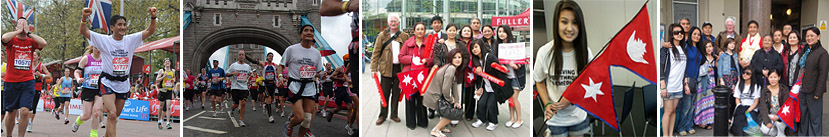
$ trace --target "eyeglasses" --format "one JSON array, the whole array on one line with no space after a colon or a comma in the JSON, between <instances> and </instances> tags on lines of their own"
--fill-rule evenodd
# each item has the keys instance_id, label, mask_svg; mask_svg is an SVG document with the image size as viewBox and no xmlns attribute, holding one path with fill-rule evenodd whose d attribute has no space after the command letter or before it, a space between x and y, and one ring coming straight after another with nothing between
<instances>
[{"instance_id":1,"label":"eyeglasses","mask_svg":"<svg viewBox=\"0 0 829 137\"><path fill-rule=\"evenodd\" d=\"M672 31L673 35L677 35L682 34L682 31L673 31L673 33Z\"/></svg>"},{"instance_id":2,"label":"eyeglasses","mask_svg":"<svg viewBox=\"0 0 829 137\"><path fill-rule=\"evenodd\" d=\"M751 72L745 72L742 74L747 75L751 75L753 73Z\"/></svg>"}]
</instances>

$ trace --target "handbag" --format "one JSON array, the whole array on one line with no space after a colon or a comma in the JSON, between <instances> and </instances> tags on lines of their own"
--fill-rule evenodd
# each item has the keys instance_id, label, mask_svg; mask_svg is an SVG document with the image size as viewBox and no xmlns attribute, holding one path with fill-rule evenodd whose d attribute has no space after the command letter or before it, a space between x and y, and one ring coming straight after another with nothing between
<instances>
[{"instance_id":1,"label":"handbag","mask_svg":"<svg viewBox=\"0 0 829 137\"><path fill-rule=\"evenodd\" d=\"M453 104L441 97L437 102L438 104L437 109L439 114L443 117L451 120L455 120L462 119L463 117L463 110L458 108L455 108Z\"/></svg>"}]
</instances>

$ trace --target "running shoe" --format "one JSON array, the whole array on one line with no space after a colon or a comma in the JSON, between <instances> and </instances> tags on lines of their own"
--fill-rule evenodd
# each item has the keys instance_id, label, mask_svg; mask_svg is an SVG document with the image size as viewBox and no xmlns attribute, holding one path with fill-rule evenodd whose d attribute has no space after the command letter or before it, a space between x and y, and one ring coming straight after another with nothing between
<instances>
[{"instance_id":1,"label":"running shoe","mask_svg":"<svg viewBox=\"0 0 829 137\"><path fill-rule=\"evenodd\" d=\"M167 130L172 129L172 127L169 121L166 125L166 128L169 129Z\"/></svg>"},{"instance_id":2,"label":"running shoe","mask_svg":"<svg viewBox=\"0 0 829 137\"><path fill-rule=\"evenodd\" d=\"M73 132L77 132L78 129L80 125L77 123L73 123L73 125L71 127L71 131Z\"/></svg>"},{"instance_id":3,"label":"running shoe","mask_svg":"<svg viewBox=\"0 0 829 137\"><path fill-rule=\"evenodd\" d=\"M274 123L274 119L273 116L270 116L269 119L269 123Z\"/></svg>"},{"instance_id":4,"label":"running shoe","mask_svg":"<svg viewBox=\"0 0 829 137\"><path fill-rule=\"evenodd\" d=\"M26 131L30 133L34 130L32 130L33 126L33 123L29 123L29 124Z\"/></svg>"},{"instance_id":5,"label":"running shoe","mask_svg":"<svg viewBox=\"0 0 829 137\"><path fill-rule=\"evenodd\" d=\"M160 121L158 121L158 128L160 131L163 127L162 126L162 122Z\"/></svg>"},{"instance_id":6,"label":"running shoe","mask_svg":"<svg viewBox=\"0 0 829 137\"><path fill-rule=\"evenodd\" d=\"M346 124L345 128L347 131L348 135L353 135L354 131L350 125Z\"/></svg>"},{"instance_id":7,"label":"running shoe","mask_svg":"<svg viewBox=\"0 0 829 137\"><path fill-rule=\"evenodd\" d=\"M315 137L310 131L310 129L308 129L305 134L304 136L307 137Z\"/></svg>"},{"instance_id":8,"label":"running shoe","mask_svg":"<svg viewBox=\"0 0 829 137\"><path fill-rule=\"evenodd\" d=\"M285 132L284 136L286 137L290 137L292 134L293 130L290 126L289 128L290 121L286 121L284 125L285 130L284 134Z\"/></svg>"},{"instance_id":9,"label":"running shoe","mask_svg":"<svg viewBox=\"0 0 829 137\"><path fill-rule=\"evenodd\" d=\"M65 125L69 123L69 121L67 117L66 119L65 117L64 122Z\"/></svg>"},{"instance_id":10,"label":"running shoe","mask_svg":"<svg viewBox=\"0 0 829 137\"><path fill-rule=\"evenodd\" d=\"M245 123L241 120L238 121L241 127L246 127Z\"/></svg>"},{"instance_id":11,"label":"running shoe","mask_svg":"<svg viewBox=\"0 0 829 137\"><path fill-rule=\"evenodd\" d=\"M491 131L495 130L498 126L498 125L493 123L489 123L489 124L486 128L486 130Z\"/></svg>"},{"instance_id":12,"label":"running shoe","mask_svg":"<svg viewBox=\"0 0 829 137\"><path fill-rule=\"evenodd\" d=\"M475 128L477 128L481 126L482 124L483 126L483 122L480 120L475 121L477 122L472 123L472 126Z\"/></svg>"}]
</instances>

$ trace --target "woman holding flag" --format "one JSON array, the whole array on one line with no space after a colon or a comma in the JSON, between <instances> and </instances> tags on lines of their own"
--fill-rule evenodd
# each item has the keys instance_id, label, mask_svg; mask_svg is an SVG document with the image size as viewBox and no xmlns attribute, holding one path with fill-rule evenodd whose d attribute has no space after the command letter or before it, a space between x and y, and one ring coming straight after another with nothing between
<instances>
[{"instance_id":1,"label":"woman holding flag","mask_svg":"<svg viewBox=\"0 0 829 137\"><path fill-rule=\"evenodd\" d=\"M566 89L578 76L593 57L592 53L588 47L583 13L579 5L575 1L565 0L557 3L554 15L555 23L552 23L555 31L553 40L540 48L537 53L537 58L534 64L534 71L533 77L536 83L539 97L544 105L545 123L547 128L551 131L549 136L581 136L591 130L587 118L587 113L583 110L570 103L569 100L563 98L562 94Z\"/></svg>"},{"instance_id":2,"label":"woman holding flag","mask_svg":"<svg viewBox=\"0 0 829 137\"><path fill-rule=\"evenodd\" d=\"M789 94L789 88L779 83L781 76L782 70L773 69L768 72L768 85L761 90L761 94L759 106L759 113L760 113L758 117L762 117L762 123L760 129L763 133L765 135L783 137L785 136L786 124L782 122L780 117L777 115L781 108L788 98ZM786 113L785 109L783 113Z\"/></svg>"},{"instance_id":3,"label":"woman holding flag","mask_svg":"<svg viewBox=\"0 0 829 137\"><path fill-rule=\"evenodd\" d=\"M401 47L399 57L400 64L402 65L402 72L404 72L423 69L427 61L432 59L426 58L430 53L424 52L428 49L424 47L425 39L425 24L421 23L417 23L414 27L414 33L415 35L408 39ZM406 125L408 128L413 130L416 126L427 127L428 121L426 118L425 108L422 104L423 97L417 90L409 89L412 93L401 92L401 95L407 97L406 104ZM402 90L406 92L406 89Z\"/></svg>"}]
</instances>

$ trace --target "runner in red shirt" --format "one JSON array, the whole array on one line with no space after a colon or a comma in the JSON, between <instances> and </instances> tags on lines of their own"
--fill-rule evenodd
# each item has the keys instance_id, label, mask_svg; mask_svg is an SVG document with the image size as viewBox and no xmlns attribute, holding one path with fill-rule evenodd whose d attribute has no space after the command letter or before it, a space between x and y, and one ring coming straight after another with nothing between
<instances>
[{"instance_id":1,"label":"runner in red shirt","mask_svg":"<svg viewBox=\"0 0 829 137\"><path fill-rule=\"evenodd\" d=\"M30 32L27 19L22 17L16 20L16 24L15 31L6 33L2 35L2 44L8 53L5 58L10 64L5 66L7 72L4 76L4 92L2 92L3 110L10 112L6 119L11 118L13 119L17 117L18 111L28 112L32 107L33 99L35 95L33 71L32 64L33 52L37 49L43 48L47 46L47 42L42 38ZM29 121L25 119L29 119L29 113L20 113L20 119L24 119L19 122L18 136L24 136L26 132L25 129L29 126ZM11 136L14 129L14 120L9 120L4 122L5 129L11 132L6 132L6 136Z\"/></svg>"}]
</instances>

